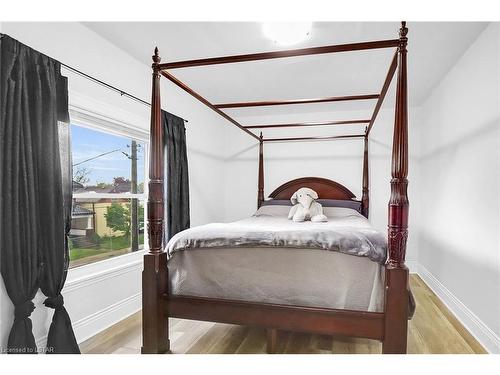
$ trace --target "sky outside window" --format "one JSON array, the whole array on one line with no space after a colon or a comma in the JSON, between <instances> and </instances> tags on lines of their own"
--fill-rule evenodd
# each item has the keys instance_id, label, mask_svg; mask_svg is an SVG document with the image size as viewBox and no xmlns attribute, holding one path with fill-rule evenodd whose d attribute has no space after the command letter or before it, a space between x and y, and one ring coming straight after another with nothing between
<instances>
[{"instance_id":1,"label":"sky outside window","mask_svg":"<svg viewBox=\"0 0 500 375\"><path fill-rule=\"evenodd\" d=\"M78 126L72 124L72 149L74 174L83 168L88 172L86 186L94 186L100 183L109 184L113 184L114 178L121 177L131 180L131 160L124 153L131 155L131 139L101 132ZM144 181L144 149L143 144L138 142L139 145L137 155L137 179L139 184ZM97 157L94 160L84 161L93 157ZM110 152L112 153L100 156L99 155Z\"/></svg>"}]
</instances>

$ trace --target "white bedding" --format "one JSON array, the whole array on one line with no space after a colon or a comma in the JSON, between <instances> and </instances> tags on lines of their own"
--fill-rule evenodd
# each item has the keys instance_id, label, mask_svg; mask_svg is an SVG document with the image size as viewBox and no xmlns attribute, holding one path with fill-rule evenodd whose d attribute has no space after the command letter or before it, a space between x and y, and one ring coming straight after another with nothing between
<instances>
[{"instance_id":1,"label":"white bedding","mask_svg":"<svg viewBox=\"0 0 500 375\"><path fill-rule=\"evenodd\" d=\"M333 207L324 209L324 213L328 218L328 222L295 222L287 218L289 207L283 206L264 206L259 209L256 214L249 218L229 223L213 223L191 228L176 234L167 245L167 251L170 256L177 251L195 249L249 247L270 247L318 249L328 251L334 251L367 258L384 265L386 259L387 241L385 235L373 228L365 217L353 209Z\"/></svg>"},{"instance_id":2,"label":"white bedding","mask_svg":"<svg viewBox=\"0 0 500 375\"><path fill-rule=\"evenodd\" d=\"M315 307L335 308L368 311L383 311L383 285L384 275L382 266L365 258L333 252L318 250L287 248L240 248L226 249L192 250L175 253L168 263L171 294L267 303L273 303Z\"/></svg>"},{"instance_id":3,"label":"white bedding","mask_svg":"<svg viewBox=\"0 0 500 375\"><path fill-rule=\"evenodd\" d=\"M267 247L255 246L179 248L173 251L172 239L168 246L170 257L168 263L171 294L267 303L272 303L369 311L383 311L383 266L363 256L356 256L338 252L311 248L289 247ZM348 208L325 208L325 213L332 222L338 215L349 217L365 228L367 222L356 220L359 214L353 215ZM265 206L260 208L254 217L265 216L286 217L289 207L279 206Z\"/></svg>"}]
</instances>

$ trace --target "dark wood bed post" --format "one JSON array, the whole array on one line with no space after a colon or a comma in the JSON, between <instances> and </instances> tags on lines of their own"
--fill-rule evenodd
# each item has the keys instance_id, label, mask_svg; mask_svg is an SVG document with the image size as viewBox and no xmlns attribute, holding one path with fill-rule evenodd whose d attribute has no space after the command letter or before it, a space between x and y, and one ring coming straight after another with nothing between
<instances>
[{"instance_id":1,"label":"dark wood bed post","mask_svg":"<svg viewBox=\"0 0 500 375\"><path fill-rule=\"evenodd\" d=\"M163 136L164 132L161 119L160 86L160 73L159 64L161 59L158 53L158 48L155 48L152 67L152 91L150 139L149 189L147 206L148 210L148 222L147 226L149 245L149 253L144 256L144 267L142 275L142 338L143 342L141 350L142 353L164 353L169 351L168 326L168 319L164 312L164 296L168 291L168 281L167 254L163 251L164 211L164 165Z\"/></svg>"},{"instance_id":2,"label":"dark wood bed post","mask_svg":"<svg viewBox=\"0 0 500 375\"><path fill-rule=\"evenodd\" d=\"M263 135L261 131L259 138L259 162L258 183L258 189L257 208L260 208L264 200L264 176L263 155Z\"/></svg>"},{"instance_id":3,"label":"dark wood bed post","mask_svg":"<svg viewBox=\"0 0 500 375\"><path fill-rule=\"evenodd\" d=\"M368 148L368 139L367 128L365 131L364 143L363 164L363 169L362 192L362 215L368 219L369 213L369 164L368 157L369 159Z\"/></svg>"},{"instance_id":4,"label":"dark wood bed post","mask_svg":"<svg viewBox=\"0 0 500 375\"><path fill-rule=\"evenodd\" d=\"M407 33L406 22L402 22L398 50L398 73L396 98L395 121L393 138L392 161L391 195L388 208L388 258L385 269L385 325L383 347L383 353L406 353L407 347L408 303L408 269L405 265L405 257L408 232L408 213L409 203L407 194L408 156L407 91L407 64L406 60L407 50Z\"/></svg>"}]
</instances>

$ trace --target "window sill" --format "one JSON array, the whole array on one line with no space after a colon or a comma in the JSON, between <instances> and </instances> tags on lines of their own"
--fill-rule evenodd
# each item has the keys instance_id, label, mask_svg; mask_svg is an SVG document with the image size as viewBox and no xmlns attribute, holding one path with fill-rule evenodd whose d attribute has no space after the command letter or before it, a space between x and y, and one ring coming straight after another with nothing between
<instances>
[{"instance_id":1,"label":"window sill","mask_svg":"<svg viewBox=\"0 0 500 375\"><path fill-rule=\"evenodd\" d=\"M67 293L84 286L98 282L125 273L135 270L141 267L144 255L147 251L144 249L139 251L126 254L112 258L107 259L97 262L81 266L68 270L68 276L62 293Z\"/></svg>"}]
</instances>

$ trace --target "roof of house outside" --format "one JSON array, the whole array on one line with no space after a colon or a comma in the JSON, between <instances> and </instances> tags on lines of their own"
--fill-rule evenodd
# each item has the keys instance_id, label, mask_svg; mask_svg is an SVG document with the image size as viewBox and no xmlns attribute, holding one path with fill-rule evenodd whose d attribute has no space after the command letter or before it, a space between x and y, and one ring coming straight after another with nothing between
<instances>
[{"instance_id":1,"label":"roof of house outside","mask_svg":"<svg viewBox=\"0 0 500 375\"><path fill-rule=\"evenodd\" d=\"M87 209L75 204L73 204L72 209L72 217L86 216L93 215L94 213L94 211Z\"/></svg>"},{"instance_id":2,"label":"roof of house outside","mask_svg":"<svg viewBox=\"0 0 500 375\"><path fill-rule=\"evenodd\" d=\"M127 193L131 192L131 181L127 179L121 178L115 178L113 184L104 184L84 186L83 184L73 181L73 194L94 192L104 194L115 193ZM138 192L142 194L142 188L140 184L138 187Z\"/></svg>"}]
</instances>

